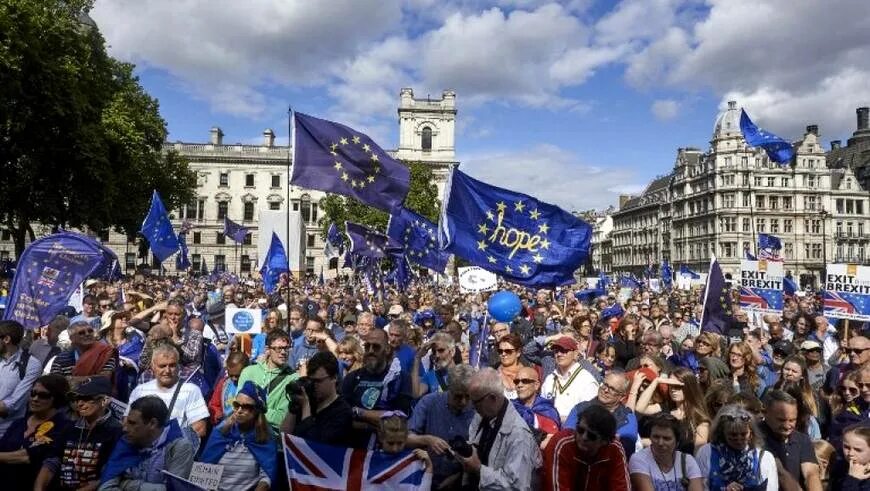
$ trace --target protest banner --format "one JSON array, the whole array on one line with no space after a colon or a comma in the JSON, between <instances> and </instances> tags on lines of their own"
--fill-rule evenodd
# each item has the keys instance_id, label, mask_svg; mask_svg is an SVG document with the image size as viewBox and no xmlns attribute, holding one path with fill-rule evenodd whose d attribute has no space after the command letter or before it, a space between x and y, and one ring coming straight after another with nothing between
<instances>
[{"instance_id":1,"label":"protest banner","mask_svg":"<svg viewBox=\"0 0 870 491\"><path fill-rule=\"evenodd\" d=\"M823 284L824 314L829 317L861 321L870 321L870 266L862 266L855 264L828 264L825 280Z\"/></svg>"},{"instance_id":2,"label":"protest banner","mask_svg":"<svg viewBox=\"0 0 870 491\"><path fill-rule=\"evenodd\" d=\"M493 273L476 266L471 266L467 267L462 267L458 268L460 291L463 293L476 293L488 291L494 291L497 287L497 276Z\"/></svg>"},{"instance_id":3,"label":"protest banner","mask_svg":"<svg viewBox=\"0 0 870 491\"><path fill-rule=\"evenodd\" d=\"M742 308L766 313L781 314L784 302L783 282L784 274L783 263L763 260L744 260L741 263L740 277L737 281L740 292L740 304Z\"/></svg>"}]
</instances>

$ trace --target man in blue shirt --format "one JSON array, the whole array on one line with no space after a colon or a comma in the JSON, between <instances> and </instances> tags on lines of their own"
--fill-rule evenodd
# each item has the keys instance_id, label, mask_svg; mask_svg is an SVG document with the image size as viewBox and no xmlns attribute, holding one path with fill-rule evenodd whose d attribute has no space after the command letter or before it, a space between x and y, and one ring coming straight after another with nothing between
<instances>
[{"instance_id":1,"label":"man in blue shirt","mask_svg":"<svg viewBox=\"0 0 870 491\"><path fill-rule=\"evenodd\" d=\"M450 489L450 483L461 478L462 466L450 455L449 442L457 437L465 441L468 435L468 429L475 413L472 407L468 389L469 382L474 371L471 366L464 364L451 367L448 372L449 383L447 391L431 393L421 398L416 405L409 421L409 433L407 446L414 448L427 447L432 457L434 469L432 487L436 490L443 485Z\"/></svg>"}]
</instances>

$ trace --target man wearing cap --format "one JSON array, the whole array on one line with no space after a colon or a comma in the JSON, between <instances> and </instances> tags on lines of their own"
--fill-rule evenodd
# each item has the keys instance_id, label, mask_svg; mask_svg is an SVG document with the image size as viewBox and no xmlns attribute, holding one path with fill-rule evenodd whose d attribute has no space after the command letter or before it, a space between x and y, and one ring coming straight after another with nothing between
<instances>
[{"instance_id":1,"label":"man wearing cap","mask_svg":"<svg viewBox=\"0 0 870 491\"><path fill-rule=\"evenodd\" d=\"M794 343L787 341L780 341L773 344L773 372L779 373L783 365L786 358L794 354Z\"/></svg>"},{"instance_id":2,"label":"man wearing cap","mask_svg":"<svg viewBox=\"0 0 870 491\"><path fill-rule=\"evenodd\" d=\"M541 391L543 396L552 400L563 422L571 409L578 403L595 398L599 384L595 377L581 366L576 360L578 353L578 343L569 336L562 336L553 341L550 345L555 357L556 367L554 371L546 376Z\"/></svg>"},{"instance_id":3,"label":"man wearing cap","mask_svg":"<svg viewBox=\"0 0 870 491\"><path fill-rule=\"evenodd\" d=\"M808 381L813 391L816 392L820 391L824 384L825 378L828 368L824 362L822 356L822 347L817 341L807 340L800 344L801 353L806 361L808 374Z\"/></svg>"},{"instance_id":4,"label":"man wearing cap","mask_svg":"<svg viewBox=\"0 0 870 491\"><path fill-rule=\"evenodd\" d=\"M78 418L74 425L69 425L59 439L55 442L54 451L43 463L33 488L38 491L49 489L95 489L99 482L100 472L107 462L115 445L120 439L123 433L122 426L113 416L109 408L110 396L112 389L109 379L102 377L94 377L84 381L69 396Z\"/></svg>"}]
</instances>

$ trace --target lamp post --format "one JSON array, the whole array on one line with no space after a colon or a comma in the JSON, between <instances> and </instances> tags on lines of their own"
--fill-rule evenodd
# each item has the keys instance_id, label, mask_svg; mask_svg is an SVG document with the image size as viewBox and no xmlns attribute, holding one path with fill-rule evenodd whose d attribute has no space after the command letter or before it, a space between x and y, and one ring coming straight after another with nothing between
<instances>
[{"instance_id":1,"label":"lamp post","mask_svg":"<svg viewBox=\"0 0 870 491\"><path fill-rule=\"evenodd\" d=\"M823 258L823 267L821 273L820 284L820 288L824 283L826 275L827 263L827 225L827 218L831 214L822 207L819 213L822 221L822 230L823 248L822 252Z\"/></svg>"}]
</instances>

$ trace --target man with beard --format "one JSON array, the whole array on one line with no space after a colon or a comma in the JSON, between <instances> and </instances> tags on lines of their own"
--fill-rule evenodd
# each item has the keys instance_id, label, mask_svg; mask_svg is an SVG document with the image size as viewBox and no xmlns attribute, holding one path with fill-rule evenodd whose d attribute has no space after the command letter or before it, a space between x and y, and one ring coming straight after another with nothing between
<instances>
[{"instance_id":1,"label":"man with beard","mask_svg":"<svg viewBox=\"0 0 870 491\"><path fill-rule=\"evenodd\" d=\"M410 387L407 374L402 372L399 360L394 357L386 331L375 327L365 336L363 345L364 351L363 367L347 374L342 383L342 397L353 407L354 423L354 434L351 439L353 448L364 448L373 435L373 430L379 426L381 416L385 411L399 410L409 414L411 406L410 395L402 391L403 387Z\"/></svg>"},{"instance_id":2,"label":"man with beard","mask_svg":"<svg viewBox=\"0 0 870 491\"><path fill-rule=\"evenodd\" d=\"M455 343L453 337L443 331L434 335L431 340L423 345L417 352L414 361L411 366L411 372L412 394L415 399L429 393L445 391L449 385L448 374L449 369L455 365L454 355L455 351ZM422 377L419 373L423 360L428 355L429 368L425 370Z\"/></svg>"},{"instance_id":3,"label":"man with beard","mask_svg":"<svg viewBox=\"0 0 870 491\"><path fill-rule=\"evenodd\" d=\"M417 402L408 424L410 432L406 445L411 448L427 447L432 456L434 471L432 485L433 489L451 489L452 482L457 484L461 476L461 467L451 455L449 443L458 437L465 441L470 423L475 413L472 407L469 392L469 382L475 370L470 366L465 364L452 366L448 369L449 383L446 391L433 392L423 397Z\"/></svg>"}]
</instances>

